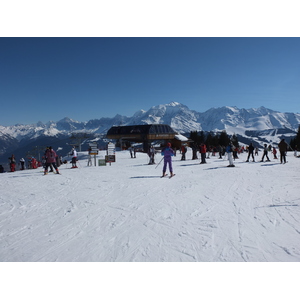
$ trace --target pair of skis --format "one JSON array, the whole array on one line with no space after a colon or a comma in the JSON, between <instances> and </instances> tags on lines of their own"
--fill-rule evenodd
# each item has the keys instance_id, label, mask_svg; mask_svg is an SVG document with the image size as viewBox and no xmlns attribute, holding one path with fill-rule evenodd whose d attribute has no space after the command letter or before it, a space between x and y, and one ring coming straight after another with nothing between
<instances>
[{"instance_id":1,"label":"pair of skis","mask_svg":"<svg viewBox=\"0 0 300 300\"><path fill-rule=\"evenodd\" d=\"M60 173L53 172L53 174L58 175L63 175ZM44 175L48 175L48 171L47 173L44 173ZM51 173L52 173L52 172L51 171Z\"/></svg>"},{"instance_id":2,"label":"pair of skis","mask_svg":"<svg viewBox=\"0 0 300 300\"><path fill-rule=\"evenodd\" d=\"M170 175L169 178L170 179L176 175L177 174L172 174L174 175ZM161 178L167 177L168 175L169 174L164 174L166 175L161 176Z\"/></svg>"}]
</instances>

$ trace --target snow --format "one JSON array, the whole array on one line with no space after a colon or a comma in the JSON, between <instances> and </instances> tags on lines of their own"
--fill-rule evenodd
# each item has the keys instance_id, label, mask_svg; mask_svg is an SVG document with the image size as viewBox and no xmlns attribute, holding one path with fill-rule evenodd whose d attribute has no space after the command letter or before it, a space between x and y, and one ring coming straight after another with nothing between
<instances>
[{"instance_id":1,"label":"snow","mask_svg":"<svg viewBox=\"0 0 300 300\"><path fill-rule=\"evenodd\" d=\"M175 134L175 139L179 140L180 141L184 142L189 141L187 140L189 139L184 136L180 134L176 135Z\"/></svg>"},{"instance_id":2,"label":"snow","mask_svg":"<svg viewBox=\"0 0 300 300\"><path fill-rule=\"evenodd\" d=\"M189 148L186 161L182 161L179 152L172 162L176 176L172 178L160 178L162 165L148 165L148 155L137 152L137 159L131 159L128 151L116 152L116 162L106 166L87 166L87 156L82 152L77 169L70 169L70 164L59 167L62 175L49 174L44 176L41 168L34 170L29 170L0 174L0 261L5 262L300 262L300 216L299 175L300 159L293 156L292 152L288 152L288 164L281 164L277 159L267 163L253 162L246 163L246 154L241 154L235 162L236 168L227 168L228 161L212 155L205 165L199 164L199 160L191 160L192 154ZM201 263L200 268L209 272L210 266L206 268ZM161 156L156 154L156 162L160 162ZM103 158L106 152L100 152L99 158ZM260 280L263 273L255 275ZM159 280L161 274L154 275ZM259 162L261 155L255 158Z\"/></svg>"},{"instance_id":3,"label":"snow","mask_svg":"<svg viewBox=\"0 0 300 300\"><path fill-rule=\"evenodd\" d=\"M136 159L131 159L127 151L117 152L117 162L103 167L87 167L86 158L79 160L79 169L69 169L64 165L60 167L62 176L51 174L43 176L42 168L1 174L1 194L0 198L1 228L1 238L0 257L1 261L179 261L270 261L300 261L300 220L299 173L300 159L289 153L287 164L283 165L277 160L267 163L245 163L245 153L236 162L236 168L227 168L228 161L211 156L206 165L202 165L196 160L181 161L179 153L174 159L173 165L176 178L160 178L162 166L148 165L148 156L139 152ZM156 159L158 163L161 157L157 154ZM104 156L105 152L101 152L99 158ZM186 157L191 157L190 151Z\"/></svg>"}]
</instances>

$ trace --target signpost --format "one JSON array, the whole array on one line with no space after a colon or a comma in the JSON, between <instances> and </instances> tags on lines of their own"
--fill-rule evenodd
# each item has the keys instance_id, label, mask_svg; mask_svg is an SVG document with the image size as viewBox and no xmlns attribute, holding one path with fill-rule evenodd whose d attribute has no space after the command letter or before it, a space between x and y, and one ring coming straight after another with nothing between
<instances>
[{"instance_id":1,"label":"signpost","mask_svg":"<svg viewBox=\"0 0 300 300\"><path fill-rule=\"evenodd\" d=\"M116 161L115 150L115 144L111 143L108 143L107 148L107 154L105 157L105 159L98 159L98 166L106 166L106 163L110 163L111 166L111 163ZM94 161L96 167L96 155L98 155L98 148L97 143L90 143L89 146L89 160L88 165L92 165L91 156L94 155Z\"/></svg>"},{"instance_id":2,"label":"signpost","mask_svg":"<svg viewBox=\"0 0 300 300\"><path fill-rule=\"evenodd\" d=\"M105 157L106 162L110 163L110 166L112 162L116 162L115 149L115 144L110 142L109 144L108 142L107 151L107 155Z\"/></svg>"},{"instance_id":3,"label":"signpost","mask_svg":"<svg viewBox=\"0 0 300 300\"><path fill-rule=\"evenodd\" d=\"M91 155L94 155L94 164L96 167L96 155L98 155L98 148L97 143L90 143L89 146L89 153L90 157L89 158L89 162L91 159Z\"/></svg>"}]
</instances>

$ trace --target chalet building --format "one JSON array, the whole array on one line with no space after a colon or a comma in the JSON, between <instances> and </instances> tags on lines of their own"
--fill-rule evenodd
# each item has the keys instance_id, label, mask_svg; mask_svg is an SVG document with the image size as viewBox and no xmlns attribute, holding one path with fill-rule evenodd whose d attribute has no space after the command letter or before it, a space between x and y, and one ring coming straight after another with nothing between
<instances>
[{"instance_id":1,"label":"chalet building","mask_svg":"<svg viewBox=\"0 0 300 300\"><path fill-rule=\"evenodd\" d=\"M143 151L147 153L151 143L155 142L165 144L170 141L173 147L179 149L183 143L188 144L188 139L174 131L169 125L161 124L151 124L149 125L143 125L121 126L114 126L109 129L107 133L107 138L110 139L119 140L121 144L122 142L139 143L143 143Z\"/></svg>"}]
</instances>

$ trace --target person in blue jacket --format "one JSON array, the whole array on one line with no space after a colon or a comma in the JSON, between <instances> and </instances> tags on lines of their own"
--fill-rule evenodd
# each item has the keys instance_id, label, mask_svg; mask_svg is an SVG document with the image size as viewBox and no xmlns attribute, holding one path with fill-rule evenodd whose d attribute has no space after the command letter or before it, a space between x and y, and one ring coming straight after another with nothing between
<instances>
[{"instance_id":1,"label":"person in blue jacket","mask_svg":"<svg viewBox=\"0 0 300 300\"><path fill-rule=\"evenodd\" d=\"M229 163L228 167L235 167L234 163L233 162L233 144L231 143L230 142L226 148L226 150L228 157Z\"/></svg>"},{"instance_id":2,"label":"person in blue jacket","mask_svg":"<svg viewBox=\"0 0 300 300\"><path fill-rule=\"evenodd\" d=\"M172 163L172 156L174 156L174 151L171 147L171 143L167 143L167 147L164 148L161 153L164 158L163 174L162 177L166 176L166 173L167 165L169 166L170 176L174 176L173 172Z\"/></svg>"}]
</instances>

